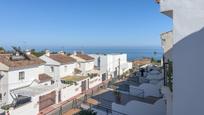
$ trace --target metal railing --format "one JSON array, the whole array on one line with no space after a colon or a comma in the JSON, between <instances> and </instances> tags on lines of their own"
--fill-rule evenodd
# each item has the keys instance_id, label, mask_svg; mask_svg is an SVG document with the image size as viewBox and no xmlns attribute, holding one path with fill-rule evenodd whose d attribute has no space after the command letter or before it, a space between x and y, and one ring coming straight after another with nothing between
<instances>
[{"instance_id":1,"label":"metal railing","mask_svg":"<svg viewBox=\"0 0 204 115\"><path fill-rule=\"evenodd\" d=\"M97 110L96 111L98 110L96 109L104 111L106 114L107 115L127 115L127 114L114 110L113 110L110 108L105 106L97 105L93 107Z\"/></svg>"}]
</instances>

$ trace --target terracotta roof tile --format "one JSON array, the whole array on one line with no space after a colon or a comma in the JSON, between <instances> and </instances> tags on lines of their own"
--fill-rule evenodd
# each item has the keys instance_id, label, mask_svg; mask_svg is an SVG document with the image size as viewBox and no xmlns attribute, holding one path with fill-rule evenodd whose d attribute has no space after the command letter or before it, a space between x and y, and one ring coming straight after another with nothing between
<instances>
[{"instance_id":1,"label":"terracotta roof tile","mask_svg":"<svg viewBox=\"0 0 204 115\"><path fill-rule=\"evenodd\" d=\"M13 68L11 69L20 68L26 67L33 66L41 65L45 63L44 61L31 54L27 56L31 59L30 60L26 59L15 61L16 60L11 60L11 58L12 54L0 54L0 62L4 64L10 68L10 69Z\"/></svg>"},{"instance_id":2,"label":"terracotta roof tile","mask_svg":"<svg viewBox=\"0 0 204 115\"><path fill-rule=\"evenodd\" d=\"M76 54L76 56L85 60L89 61L94 60L94 58L86 54Z\"/></svg>"},{"instance_id":3,"label":"terracotta roof tile","mask_svg":"<svg viewBox=\"0 0 204 115\"><path fill-rule=\"evenodd\" d=\"M39 74L39 77L40 83L46 82L52 80L52 77L48 76L50 75L44 74Z\"/></svg>"},{"instance_id":4,"label":"terracotta roof tile","mask_svg":"<svg viewBox=\"0 0 204 115\"><path fill-rule=\"evenodd\" d=\"M61 63L62 64L67 64L76 62L77 61L73 58L69 56L62 54L50 54L50 56L49 57L54 60Z\"/></svg>"}]
</instances>

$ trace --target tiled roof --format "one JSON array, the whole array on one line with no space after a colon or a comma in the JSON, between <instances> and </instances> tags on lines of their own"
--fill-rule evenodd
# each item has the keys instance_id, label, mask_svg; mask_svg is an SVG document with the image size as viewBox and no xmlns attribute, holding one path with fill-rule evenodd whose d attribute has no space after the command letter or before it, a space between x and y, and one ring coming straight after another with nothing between
<instances>
[{"instance_id":1,"label":"tiled roof","mask_svg":"<svg viewBox=\"0 0 204 115\"><path fill-rule=\"evenodd\" d=\"M69 56L62 54L50 54L50 56L49 57L54 60L61 63L62 64L67 64L76 62L77 61L73 58Z\"/></svg>"},{"instance_id":2,"label":"tiled roof","mask_svg":"<svg viewBox=\"0 0 204 115\"><path fill-rule=\"evenodd\" d=\"M30 60L26 59L20 60L11 60L11 58L12 54L0 54L0 62L4 64L10 68L14 69L17 68L21 68L25 67L34 66L41 65L45 63L44 61L40 59L35 56L30 54L31 55L26 55L28 56Z\"/></svg>"},{"instance_id":3,"label":"tiled roof","mask_svg":"<svg viewBox=\"0 0 204 115\"><path fill-rule=\"evenodd\" d=\"M88 55L84 54L76 54L76 56L85 60L89 61L94 60L94 58Z\"/></svg>"},{"instance_id":4,"label":"tiled roof","mask_svg":"<svg viewBox=\"0 0 204 115\"><path fill-rule=\"evenodd\" d=\"M46 82L52 80L52 77L48 76L50 75L44 74L39 74L39 77L40 83Z\"/></svg>"}]
</instances>

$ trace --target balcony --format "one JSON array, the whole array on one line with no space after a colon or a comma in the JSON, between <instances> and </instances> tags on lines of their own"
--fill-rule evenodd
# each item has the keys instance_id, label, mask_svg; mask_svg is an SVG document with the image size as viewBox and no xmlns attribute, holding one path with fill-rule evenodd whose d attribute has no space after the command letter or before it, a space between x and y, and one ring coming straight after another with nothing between
<instances>
[{"instance_id":1,"label":"balcony","mask_svg":"<svg viewBox=\"0 0 204 115\"><path fill-rule=\"evenodd\" d=\"M156 0L157 3L160 4L160 12L166 15L167 15L167 16L172 18L173 16L173 11L174 1L176 0Z\"/></svg>"}]
</instances>

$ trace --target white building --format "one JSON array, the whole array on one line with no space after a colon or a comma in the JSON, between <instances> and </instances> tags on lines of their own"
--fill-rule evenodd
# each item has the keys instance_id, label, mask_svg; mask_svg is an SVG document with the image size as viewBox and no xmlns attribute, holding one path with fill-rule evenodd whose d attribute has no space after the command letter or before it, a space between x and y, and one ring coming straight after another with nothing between
<instances>
[{"instance_id":1,"label":"white building","mask_svg":"<svg viewBox=\"0 0 204 115\"><path fill-rule=\"evenodd\" d=\"M170 32L165 32L161 34L161 44L164 51L164 61L167 62L168 62L168 60L172 61L172 54L173 40L173 35L172 31L168 31Z\"/></svg>"},{"instance_id":2,"label":"white building","mask_svg":"<svg viewBox=\"0 0 204 115\"><path fill-rule=\"evenodd\" d=\"M160 3L160 11L165 15L172 18L173 24L173 46L172 50L173 60L173 109L169 107L171 110L166 114L171 115L200 115L204 114L203 107L204 101L203 96L204 98L204 93L201 89L204 87L203 80L204 82L203 64L204 54L202 53L204 48L203 44L204 42L204 19L204 0L157 0L158 3ZM172 99L166 89L165 91L163 91L167 93L167 103L171 101Z\"/></svg>"},{"instance_id":3,"label":"white building","mask_svg":"<svg viewBox=\"0 0 204 115\"><path fill-rule=\"evenodd\" d=\"M76 60L73 58L62 53L56 54L50 54L50 52L48 51L45 52L47 53L39 58L46 62L45 67L45 74L46 72L49 76L53 77L54 81L59 85L61 83L60 79L67 76L72 75L74 74L75 70L75 69L77 66Z\"/></svg>"},{"instance_id":4,"label":"white building","mask_svg":"<svg viewBox=\"0 0 204 115\"><path fill-rule=\"evenodd\" d=\"M119 54L91 54L89 55L95 58L95 62L94 62L97 67L100 68L101 73L106 74L108 74L108 77L118 77L116 76L121 75L128 70L132 68L132 63L127 61L127 54L121 53L122 54L117 53Z\"/></svg>"},{"instance_id":5,"label":"white building","mask_svg":"<svg viewBox=\"0 0 204 115\"><path fill-rule=\"evenodd\" d=\"M48 94L55 89L53 85L51 85L51 82L52 78L46 74L44 72L44 66L45 62L36 57L31 54L22 54L18 52L14 53L16 54L0 54L0 106L4 107L5 106L10 107L9 111L11 115L15 115L15 114L20 112L24 115L30 114L35 115L37 114L42 107L43 106L47 106L55 103L55 102L45 105L41 104L45 102L39 98L44 95ZM32 90L36 88L40 89L38 90Z\"/></svg>"},{"instance_id":6,"label":"white building","mask_svg":"<svg viewBox=\"0 0 204 115\"><path fill-rule=\"evenodd\" d=\"M92 70L96 69L94 67L94 63L95 59L92 57L85 54L77 54L79 53L71 55L69 56L73 58L76 60L77 60L78 65L78 69L82 72L80 73L84 75L86 74Z\"/></svg>"}]
</instances>

